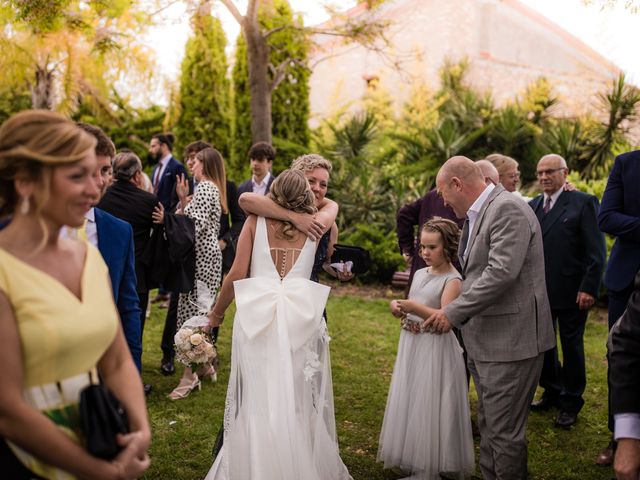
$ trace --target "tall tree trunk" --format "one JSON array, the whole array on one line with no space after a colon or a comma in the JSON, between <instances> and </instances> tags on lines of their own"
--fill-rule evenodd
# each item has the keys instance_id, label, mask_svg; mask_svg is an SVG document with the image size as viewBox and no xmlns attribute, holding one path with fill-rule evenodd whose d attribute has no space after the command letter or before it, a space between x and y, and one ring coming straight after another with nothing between
<instances>
[{"instance_id":1,"label":"tall tree trunk","mask_svg":"<svg viewBox=\"0 0 640 480\"><path fill-rule=\"evenodd\" d=\"M259 24L256 17L255 22L249 20L245 21L243 31L247 45L247 53L250 99L251 115L251 134L253 143L260 141L271 143L272 139L271 96L271 86L269 82L268 68L269 62L269 47L266 39L261 33Z\"/></svg>"},{"instance_id":2,"label":"tall tree trunk","mask_svg":"<svg viewBox=\"0 0 640 480\"><path fill-rule=\"evenodd\" d=\"M42 67L37 65L35 75L36 79L35 84L31 86L32 106L35 109L46 109L51 110L53 105L53 72L49 71L46 67Z\"/></svg>"}]
</instances>

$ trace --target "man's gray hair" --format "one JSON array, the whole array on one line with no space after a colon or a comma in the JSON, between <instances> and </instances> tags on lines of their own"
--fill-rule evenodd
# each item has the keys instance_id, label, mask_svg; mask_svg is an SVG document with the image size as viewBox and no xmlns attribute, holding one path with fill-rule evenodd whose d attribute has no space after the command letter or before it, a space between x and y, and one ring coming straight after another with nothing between
<instances>
[{"instance_id":1,"label":"man's gray hair","mask_svg":"<svg viewBox=\"0 0 640 480\"><path fill-rule=\"evenodd\" d=\"M139 158L135 153L129 151L127 152L121 152L116 155L113 162L114 176L117 180L129 181L138 171L142 171L142 164Z\"/></svg>"}]
</instances>

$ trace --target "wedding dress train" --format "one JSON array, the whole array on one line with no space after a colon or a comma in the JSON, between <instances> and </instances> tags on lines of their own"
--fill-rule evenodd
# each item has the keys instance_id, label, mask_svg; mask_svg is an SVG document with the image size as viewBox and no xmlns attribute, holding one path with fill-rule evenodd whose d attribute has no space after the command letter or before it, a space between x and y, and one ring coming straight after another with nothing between
<instances>
[{"instance_id":1,"label":"wedding dress train","mask_svg":"<svg viewBox=\"0 0 640 480\"><path fill-rule=\"evenodd\" d=\"M265 219L258 217L252 253L250 277L234 283L237 312L234 321L230 375L224 417L224 444L205 480L352 480L339 455L334 416L328 333L322 314L330 288L309 280L315 253L315 243L307 239L292 269L281 279L272 260L269 247Z\"/></svg>"}]
</instances>

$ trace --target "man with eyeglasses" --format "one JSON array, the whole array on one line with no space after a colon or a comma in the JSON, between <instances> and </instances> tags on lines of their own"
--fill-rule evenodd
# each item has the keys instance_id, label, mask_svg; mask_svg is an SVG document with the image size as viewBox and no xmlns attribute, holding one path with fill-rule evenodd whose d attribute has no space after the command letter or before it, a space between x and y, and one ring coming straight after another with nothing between
<instances>
[{"instance_id":1,"label":"man with eyeglasses","mask_svg":"<svg viewBox=\"0 0 640 480\"><path fill-rule=\"evenodd\" d=\"M543 192L529 202L540 222L544 251L546 285L554 323L559 328L563 362L559 363L557 347L546 352L540 382L544 390L542 397L531 405L533 411L544 411L554 406L561 410L555 421L556 427L569 428L577 422L578 414L584 403L583 395L586 385L586 376L583 338L588 312L597 298L605 262L606 250L604 236L599 230L597 220L599 204L595 196L576 191L566 191L564 187L568 172L566 162L560 155L550 154L542 157L537 166L536 176Z\"/></svg>"}]
</instances>

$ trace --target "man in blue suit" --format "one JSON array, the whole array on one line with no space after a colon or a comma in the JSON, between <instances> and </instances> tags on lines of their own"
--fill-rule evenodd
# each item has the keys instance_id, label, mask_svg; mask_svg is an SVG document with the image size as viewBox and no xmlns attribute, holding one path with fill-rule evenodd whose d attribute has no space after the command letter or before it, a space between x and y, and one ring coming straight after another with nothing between
<instances>
[{"instance_id":1,"label":"man in blue suit","mask_svg":"<svg viewBox=\"0 0 640 480\"><path fill-rule=\"evenodd\" d=\"M132 227L127 223L100 209L93 207L85 215L85 229L86 239L99 250L108 268L111 281L114 298L122 324L123 331L133 359L139 371L141 370L141 358L142 352L139 298L136 291L136 281L134 247ZM98 162L98 169L94 177L100 190L100 199L112 181L112 160L115 155L115 148L112 142L99 127L78 122L78 126L96 138L97 142L95 151Z\"/></svg>"},{"instance_id":2,"label":"man in blue suit","mask_svg":"<svg viewBox=\"0 0 640 480\"><path fill-rule=\"evenodd\" d=\"M614 162L603 197L598 220L601 231L615 236L616 240L611 251L604 279L604 283L608 291L608 321L610 329L623 314L634 288L634 279L640 268L640 194L638 190L640 183L640 150L620 154ZM612 463L616 443L612 441L598 456L596 462L601 465L608 465ZM609 429L613 432L613 418L609 415Z\"/></svg>"},{"instance_id":3,"label":"man in blue suit","mask_svg":"<svg viewBox=\"0 0 640 480\"><path fill-rule=\"evenodd\" d=\"M564 191L568 169L565 161L560 155L550 154L542 157L538 163L536 175L544 193L531 200L530 205L540 222L544 251L545 280L553 320L558 326L563 357L562 365L559 361L557 347L546 352L539 384L545 389L541 399L531 405L532 410L546 410L555 405L561 410L554 424L559 427L568 428L575 424L579 413L584 403L583 395L586 385L586 376L584 346L584 332L589 310L597 300L606 254L604 235L599 230L597 221L598 201L595 196L576 191Z\"/></svg>"},{"instance_id":4,"label":"man in blue suit","mask_svg":"<svg viewBox=\"0 0 640 480\"><path fill-rule=\"evenodd\" d=\"M173 194L175 188L177 176L182 175L186 178L187 172L183 164L176 160L172 155L172 151L174 140L174 136L169 133L154 134L150 142L149 151L150 157L157 162L153 169L151 178L155 194L164 207L165 211L172 211L174 206L171 205Z\"/></svg>"}]
</instances>

